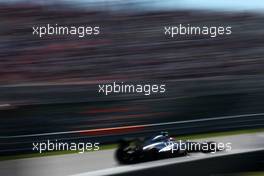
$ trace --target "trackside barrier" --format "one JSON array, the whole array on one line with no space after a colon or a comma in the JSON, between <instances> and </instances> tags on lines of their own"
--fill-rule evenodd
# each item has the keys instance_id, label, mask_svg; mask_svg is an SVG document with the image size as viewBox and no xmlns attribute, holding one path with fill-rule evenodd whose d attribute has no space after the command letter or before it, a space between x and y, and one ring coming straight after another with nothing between
<instances>
[{"instance_id":1,"label":"trackside barrier","mask_svg":"<svg viewBox=\"0 0 264 176\"><path fill-rule=\"evenodd\" d=\"M111 174L108 175L119 176L124 176L128 175L139 176L144 176L148 175L155 176L173 176L177 175L177 176L181 175L185 176L191 175L189 176L200 175L215 175L229 173L245 172L252 171L257 171L263 169L264 171L264 164L263 166L264 156L264 149L261 150L253 151L243 153L239 153L224 155L202 159L173 164L173 163L166 165L161 165L161 166L145 168L137 170L119 173Z\"/></svg>"}]
</instances>

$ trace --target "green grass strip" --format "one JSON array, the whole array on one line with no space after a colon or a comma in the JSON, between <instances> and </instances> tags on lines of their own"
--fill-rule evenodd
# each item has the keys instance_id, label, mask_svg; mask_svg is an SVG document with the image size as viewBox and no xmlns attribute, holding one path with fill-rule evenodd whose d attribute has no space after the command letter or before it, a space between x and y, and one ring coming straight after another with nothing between
<instances>
[{"instance_id":1,"label":"green grass strip","mask_svg":"<svg viewBox=\"0 0 264 176\"><path fill-rule=\"evenodd\" d=\"M208 133L202 134L186 135L176 136L175 135L176 139L187 140L201 139L206 138L217 137L234 135L247 134L257 133L260 132L264 132L264 128L259 128L261 129L256 129L240 130L234 131L220 132ZM17 155L7 156L2 156L0 157L0 161L13 160L20 159L33 158L40 157L44 157L69 154L75 154L79 152L77 151L53 151L51 152L38 153L26 154ZM100 150L106 150L113 149L117 148L118 144L106 144L100 146ZM94 152L92 151L85 151L88 152Z\"/></svg>"}]
</instances>

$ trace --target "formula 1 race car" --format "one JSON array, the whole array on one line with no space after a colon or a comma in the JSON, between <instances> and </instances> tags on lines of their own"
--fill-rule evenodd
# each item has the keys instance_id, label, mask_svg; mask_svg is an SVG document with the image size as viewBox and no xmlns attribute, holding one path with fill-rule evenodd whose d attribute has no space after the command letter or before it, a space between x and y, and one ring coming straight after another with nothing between
<instances>
[{"instance_id":1,"label":"formula 1 race car","mask_svg":"<svg viewBox=\"0 0 264 176\"><path fill-rule=\"evenodd\" d=\"M226 150L222 145L220 148L216 142L194 142L178 140L169 136L167 132L161 132L161 134L149 138L143 139L132 140L126 141L122 141L116 151L115 156L117 160L120 164L130 164L160 159L167 158L171 158L176 157L185 156L189 153L197 152L208 153L213 153L219 151Z\"/></svg>"}]
</instances>

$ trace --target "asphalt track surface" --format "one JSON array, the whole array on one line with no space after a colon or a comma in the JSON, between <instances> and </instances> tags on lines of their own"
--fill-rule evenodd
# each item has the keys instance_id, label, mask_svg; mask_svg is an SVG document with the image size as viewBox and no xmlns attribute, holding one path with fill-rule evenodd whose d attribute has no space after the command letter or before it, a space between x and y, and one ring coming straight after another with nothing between
<instances>
[{"instance_id":1,"label":"asphalt track surface","mask_svg":"<svg viewBox=\"0 0 264 176\"><path fill-rule=\"evenodd\" d=\"M95 152L91 152L83 154L73 154L54 156L35 158L23 159L4 161L0 162L0 175L11 176L36 176L34 175L43 176L67 176L71 175L78 176L83 176L106 175L111 172L115 172L127 170L135 169L139 167L153 167L156 165L164 164L174 162L183 162L200 159L208 157L213 157L213 155L221 155L231 153L236 153L243 152L248 150L264 148L264 132L260 133L238 135L235 135L223 137L211 138L205 140L212 140L225 143L230 142L232 143L232 151L228 151L222 152L215 154L201 154L203 153L191 154L186 157L175 158L155 161L139 164L127 166L121 166L115 161L114 156L114 150L106 150ZM204 139L197 141L203 141Z\"/></svg>"}]
</instances>

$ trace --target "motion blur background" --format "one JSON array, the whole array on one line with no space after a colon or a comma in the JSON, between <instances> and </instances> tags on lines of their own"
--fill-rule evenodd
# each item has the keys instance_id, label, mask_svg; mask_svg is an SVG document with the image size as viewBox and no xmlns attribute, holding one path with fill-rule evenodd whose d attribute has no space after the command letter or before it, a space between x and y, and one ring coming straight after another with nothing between
<instances>
[{"instance_id":1,"label":"motion blur background","mask_svg":"<svg viewBox=\"0 0 264 176\"><path fill-rule=\"evenodd\" d=\"M20 151L25 148L18 148L20 142L42 140L39 136L30 139L20 138L15 136L49 133L63 132L149 124L216 117L263 113L264 85L264 14L264 2L259 0L242 1L232 1L222 0L216 1L202 0L196 1L188 0L176 1L141 0L113 1L109 0L43 1L12 1L0 1L0 119L1 149L2 153ZM210 123L188 126L181 126L173 125L161 128L179 134L185 134L236 129L260 128L264 126L263 116L253 118L248 118L241 121L222 121L216 124ZM137 94L117 94L108 96L98 95L98 84L110 83L115 81L129 83L165 83L167 90L166 94L146 96ZM81 26L85 25L100 26L101 32L99 36L82 38L70 36L52 36L40 38L32 35L32 27L49 24ZM202 36L190 36L168 39L164 34L164 26L181 24L197 26L232 26L232 35L213 38ZM105 137L102 141L114 142L128 134L142 134L141 130L126 132L118 131L119 136L107 134L99 134ZM73 137L95 137L95 134L85 135L79 134ZM150 132L160 131L158 128L151 128Z\"/></svg>"}]
</instances>

